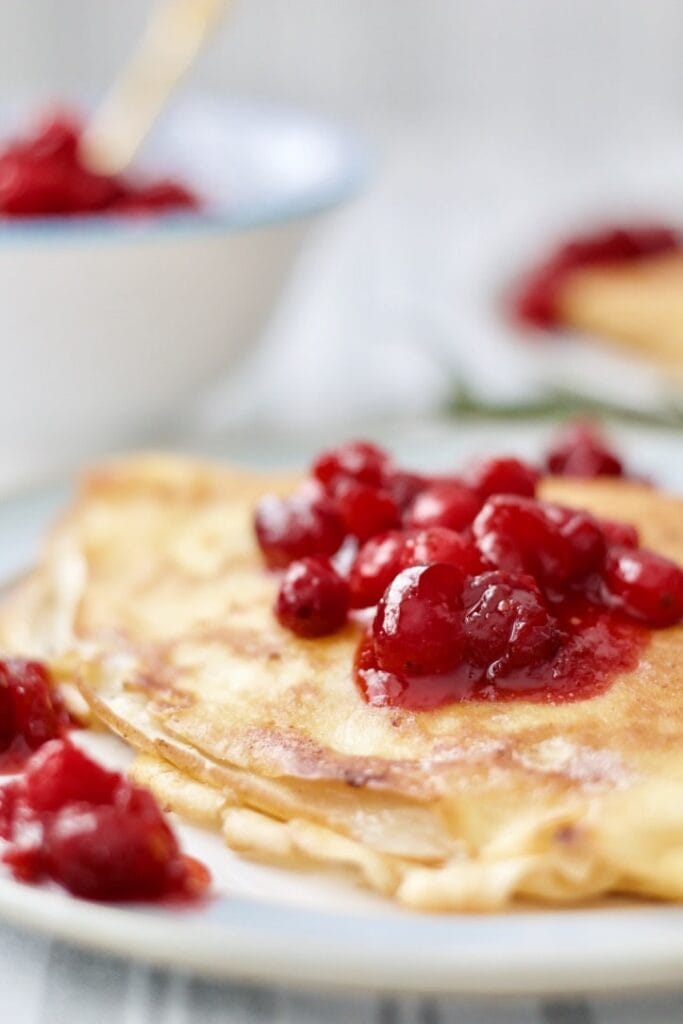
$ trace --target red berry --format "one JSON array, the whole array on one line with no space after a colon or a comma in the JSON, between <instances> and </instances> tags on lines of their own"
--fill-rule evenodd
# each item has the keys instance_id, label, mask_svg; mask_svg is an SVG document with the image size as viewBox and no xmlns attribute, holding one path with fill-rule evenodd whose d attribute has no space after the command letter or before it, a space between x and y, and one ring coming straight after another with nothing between
<instances>
[{"instance_id":1,"label":"red berry","mask_svg":"<svg viewBox=\"0 0 683 1024\"><path fill-rule=\"evenodd\" d=\"M559 302L563 286L569 275L578 268L593 265L618 262L625 262L657 254L680 249L680 239L671 229L657 225L641 225L622 228L609 228L571 241L558 248L546 261L529 273L519 288L513 300L513 312L521 321L536 327L549 328L560 326Z\"/></svg>"},{"instance_id":2,"label":"red berry","mask_svg":"<svg viewBox=\"0 0 683 1024\"><path fill-rule=\"evenodd\" d=\"M630 548L637 548L639 545L639 535L637 530L633 525L612 520L600 519L599 524L608 546L618 546Z\"/></svg>"},{"instance_id":3,"label":"red berry","mask_svg":"<svg viewBox=\"0 0 683 1024\"><path fill-rule=\"evenodd\" d=\"M604 537L597 521L587 513L521 497L499 495L488 500L473 524L474 537L482 556L493 565L508 572L530 574L543 586L561 590L600 568L604 556L605 544Z\"/></svg>"},{"instance_id":4,"label":"red berry","mask_svg":"<svg viewBox=\"0 0 683 1024\"><path fill-rule=\"evenodd\" d=\"M465 608L465 632L468 655L475 664L488 667L487 674L493 678L507 669L537 665L548 659L559 646L561 634L547 608L536 583L531 577L498 571L493 571L476 576L466 585L463 597Z\"/></svg>"},{"instance_id":5,"label":"red berry","mask_svg":"<svg viewBox=\"0 0 683 1024\"><path fill-rule=\"evenodd\" d=\"M309 638L319 637L333 633L344 625L349 607L349 587L326 559L310 557L291 563L283 578L276 602L276 614L280 623L300 637Z\"/></svg>"},{"instance_id":6,"label":"red berry","mask_svg":"<svg viewBox=\"0 0 683 1024\"><path fill-rule=\"evenodd\" d=\"M403 556L403 567L409 567L413 565L443 562L456 566L464 576L474 575L482 571L484 567L477 547L469 537L444 527L435 526L406 535Z\"/></svg>"},{"instance_id":7,"label":"red berry","mask_svg":"<svg viewBox=\"0 0 683 1024\"><path fill-rule=\"evenodd\" d=\"M617 547L609 550L606 557L603 577L608 591L616 605L627 614L653 627L666 627L683 620L683 570L670 560L647 550L635 550Z\"/></svg>"},{"instance_id":8,"label":"red berry","mask_svg":"<svg viewBox=\"0 0 683 1024\"><path fill-rule=\"evenodd\" d=\"M1 859L10 866L15 876L24 881L39 881L47 876L77 895L92 899L111 900L154 899L163 896L187 897L201 895L209 883L208 873L202 878L188 865L153 795L130 784L122 775L105 771L66 741L56 740L47 745L30 759L25 776L0 790L0 835L8 844Z\"/></svg>"},{"instance_id":9,"label":"red berry","mask_svg":"<svg viewBox=\"0 0 683 1024\"><path fill-rule=\"evenodd\" d=\"M38 662L14 658L0 661L0 750L5 749L16 739L21 739L31 751L59 735L61 724L61 714L53 698L50 675L46 667Z\"/></svg>"},{"instance_id":10,"label":"red berry","mask_svg":"<svg viewBox=\"0 0 683 1024\"><path fill-rule=\"evenodd\" d=\"M412 503L419 493L429 486L429 480L425 477L412 472L393 469L384 475L382 487L389 492L401 511L405 511Z\"/></svg>"},{"instance_id":11,"label":"red berry","mask_svg":"<svg viewBox=\"0 0 683 1024\"><path fill-rule=\"evenodd\" d=\"M367 441L349 441L323 453L313 462L312 474L328 489L339 479L350 479L374 487L382 486L385 475L391 471L391 461L387 453L379 447Z\"/></svg>"},{"instance_id":12,"label":"red berry","mask_svg":"<svg viewBox=\"0 0 683 1024\"><path fill-rule=\"evenodd\" d=\"M38 812L59 810L66 805L78 802L97 805L111 803L121 782L121 775L105 770L70 743L55 739L43 747L31 760L24 779L26 798L32 809Z\"/></svg>"},{"instance_id":13,"label":"red berry","mask_svg":"<svg viewBox=\"0 0 683 1024\"><path fill-rule=\"evenodd\" d=\"M361 543L379 533L392 529L400 524L400 511L395 501L387 491L349 479L339 479L334 488L334 497L343 520L345 532L357 538Z\"/></svg>"},{"instance_id":14,"label":"red berry","mask_svg":"<svg viewBox=\"0 0 683 1024\"><path fill-rule=\"evenodd\" d=\"M363 608L376 604L392 580L404 568L403 559L406 542L406 534L399 530L393 530L373 536L361 547L351 568L349 576L349 583L351 606L355 608Z\"/></svg>"},{"instance_id":15,"label":"red berry","mask_svg":"<svg viewBox=\"0 0 683 1024\"><path fill-rule=\"evenodd\" d=\"M547 455L546 464L548 472L557 475L590 478L602 476L623 476L624 471L622 462L609 448L594 426L587 422L580 421L570 424L558 435Z\"/></svg>"},{"instance_id":16,"label":"red berry","mask_svg":"<svg viewBox=\"0 0 683 1024\"><path fill-rule=\"evenodd\" d=\"M462 573L453 566L441 562L426 566L416 566L402 571L390 584L378 605L372 628L375 650L379 667L386 671L419 675L446 672L454 668L461 659L464 644L461 596L463 581Z\"/></svg>"},{"instance_id":17,"label":"red berry","mask_svg":"<svg viewBox=\"0 0 683 1024\"><path fill-rule=\"evenodd\" d=\"M16 816L19 803L22 797L23 790L22 783L16 779L0 786L0 839L8 841L12 838L13 827Z\"/></svg>"},{"instance_id":18,"label":"red berry","mask_svg":"<svg viewBox=\"0 0 683 1024\"><path fill-rule=\"evenodd\" d=\"M46 868L52 878L72 893L83 898L108 901L154 899L164 895L181 881L184 867L176 839L163 817L152 795L136 788L125 786L121 791L121 800L114 805L81 808L77 805L57 813L47 830L44 857Z\"/></svg>"},{"instance_id":19,"label":"red berry","mask_svg":"<svg viewBox=\"0 0 683 1024\"><path fill-rule=\"evenodd\" d=\"M420 493L408 510L405 519L405 525L409 528L421 528L433 526L445 527L457 531L462 530L470 525L481 506L481 501L473 490L457 482L432 484Z\"/></svg>"},{"instance_id":20,"label":"red berry","mask_svg":"<svg viewBox=\"0 0 683 1024\"><path fill-rule=\"evenodd\" d=\"M433 527L423 530L401 531L390 531L372 538L361 547L351 569L349 580L352 607L357 608L367 607L377 603L392 580L402 570L416 565L443 562L457 566L464 575L471 575L482 571L483 566L478 550L472 541L461 534L443 527Z\"/></svg>"},{"instance_id":21,"label":"red berry","mask_svg":"<svg viewBox=\"0 0 683 1024\"><path fill-rule=\"evenodd\" d=\"M482 501L495 494L510 494L531 497L535 495L539 477L537 470L519 459L507 457L487 459L471 468L466 477L467 484L476 491Z\"/></svg>"},{"instance_id":22,"label":"red berry","mask_svg":"<svg viewBox=\"0 0 683 1024\"><path fill-rule=\"evenodd\" d=\"M255 532L266 564L271 568L283 568L296 559L311 555L332 555L338 550L344 538L344 524L335 504L325 496L308 493L302 493L288 498L266 496L259 501L255 515Z\"/></svg>"}]
</instances>

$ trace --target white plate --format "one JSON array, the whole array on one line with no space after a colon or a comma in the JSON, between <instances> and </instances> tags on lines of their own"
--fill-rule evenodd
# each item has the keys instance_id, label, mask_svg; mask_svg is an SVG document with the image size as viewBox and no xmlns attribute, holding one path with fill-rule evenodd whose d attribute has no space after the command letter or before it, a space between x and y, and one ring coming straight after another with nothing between
<instances>
[{"instance_id":1,"label":"white plate","mask_svg":"<svg viewBox=\"0 0 683 1024\"><path fill-rule=\"evenodd\" d=\"M213 834L178 824L185 848L212 867L216 894L203 908L192 910L104 906L77 900L53 889L29 887L0 876L0 916L16 924L46 932L82 946L216 976L316 986L458 994L557 993L679 985L683 970L683 909L668 905L628 904L558 911L528 910L489 915L424 915L407 912L366 893L344 878L288 871L249 863L224 848ZM441 465L456 464L469 452L502 447L499 434L504 433L508 450L534 451L541 429L509 424L479 428L424 426L409 431L387 431L402 454L417 461L422 452L439 452ZM9 499L0 505L0 575L7 579L31 562L40 534L68 492L64 487ZM676 459L681 435L628 430L624 435L642 469L649 467L671 486L683 485ZM114 739L85 737L83 741L108 763L127 757L125 748Z\"/></svg>"}]
</instances>

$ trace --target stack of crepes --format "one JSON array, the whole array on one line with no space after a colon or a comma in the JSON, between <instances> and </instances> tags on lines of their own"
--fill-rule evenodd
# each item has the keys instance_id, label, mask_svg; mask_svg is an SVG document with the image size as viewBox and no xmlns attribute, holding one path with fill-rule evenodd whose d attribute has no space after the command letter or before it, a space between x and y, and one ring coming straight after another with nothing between
<instances>
[{"instance_id":1,"label":"stack of crepes","mask_svg":"<svg viewBox=\"0 0 683 1024\"><path fill-rule=\"evenodd\" d=\"M683 899L683 628L655 631L636 671L617 679L608 691L591 699L555 705L529 702L455 704L421 713L367 705L354 683L352 667L360 626L351 624L330 639L300 640L280 627L271 611L278 582L264 570L251 533L254 503L266 491L286 493L297 484L293 479L259 476L183 459L149 456L120 461L88 474L70 508L47 539L39 566L9 593L0 612L0 636L4 651L46 659L72 709L92 726L105 726L125 739L138 753L130 772L183 817L221 831L230 848L272 863L349 871L371 888L416 909L500 909L518 898L565 904L616 891ZM679 561L683 559L683 503L639 484L618 481L582 482L546 480L542 496L637 524L643 543Z\"/></svg>"}]
</instances>

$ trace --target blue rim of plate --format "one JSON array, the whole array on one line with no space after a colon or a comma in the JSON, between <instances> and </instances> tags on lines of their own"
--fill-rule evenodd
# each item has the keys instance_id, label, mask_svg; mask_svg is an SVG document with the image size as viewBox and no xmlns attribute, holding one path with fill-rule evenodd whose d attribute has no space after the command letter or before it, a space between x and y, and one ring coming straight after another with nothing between
<instances>
[{"instance_id":1,"label":"blue rim of plate","mask_svg":"<svg viewBox=\"0 0 683 1024\"><path fill-rule=\"evenodd\" d=\"M37 241L68 243L135 240L153 241L168 237L185 237L210 234L228 234L292 222L330 210L353 198L360 190L369 176L373 162L368 149L350 130L333 121L297 108L265 103L252 103L251 108L261 113L276 112L281 116L297 118L310 130L327 135L334 143L337 157L335 165L326 178L293 196L273 196L253 202L242 201L233 208L209 205L201 210L163 213L148 217L100 215L38 217L0 220L0 245L33 244Z\"/></svg>"}]
</instances>

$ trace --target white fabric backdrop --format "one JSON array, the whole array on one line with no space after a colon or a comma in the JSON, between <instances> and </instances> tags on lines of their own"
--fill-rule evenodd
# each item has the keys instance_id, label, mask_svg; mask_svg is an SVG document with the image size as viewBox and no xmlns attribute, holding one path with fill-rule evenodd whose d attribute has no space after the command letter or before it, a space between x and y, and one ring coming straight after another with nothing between
<instances>
[{"instance_id":1,"label":"white fabric backdrop","mask_svg":"<svg viewBox=\"0 0 683 1024\"><path fill-rule=\"evenodd\" d=\"M472 302L490 257L507 231L515 252L514 208L521 236L539 219L543 201L570 216L586 196L596 195L595 209L621 195L623 209L636 194L645 213L660 206L664 217L675 219L683 208L683 8L679 0L383 0L236 0L235 12L194 73L194 85L278 98L342 116L363 128L379 152L375 186L366 198L325 225L294 281L287 300L246 374L215 403L209 421L305 424L349 416L432 408L446 388L432 350L450 346L453 361L489 391L509 397L524 389L528 367L505 358L495 346L495 326ZM0 7L0 94L28 90L51 96L88 90L98 94L124 57L145 20L149 0L2 0Z\"/></svg>"}]
</instances>

